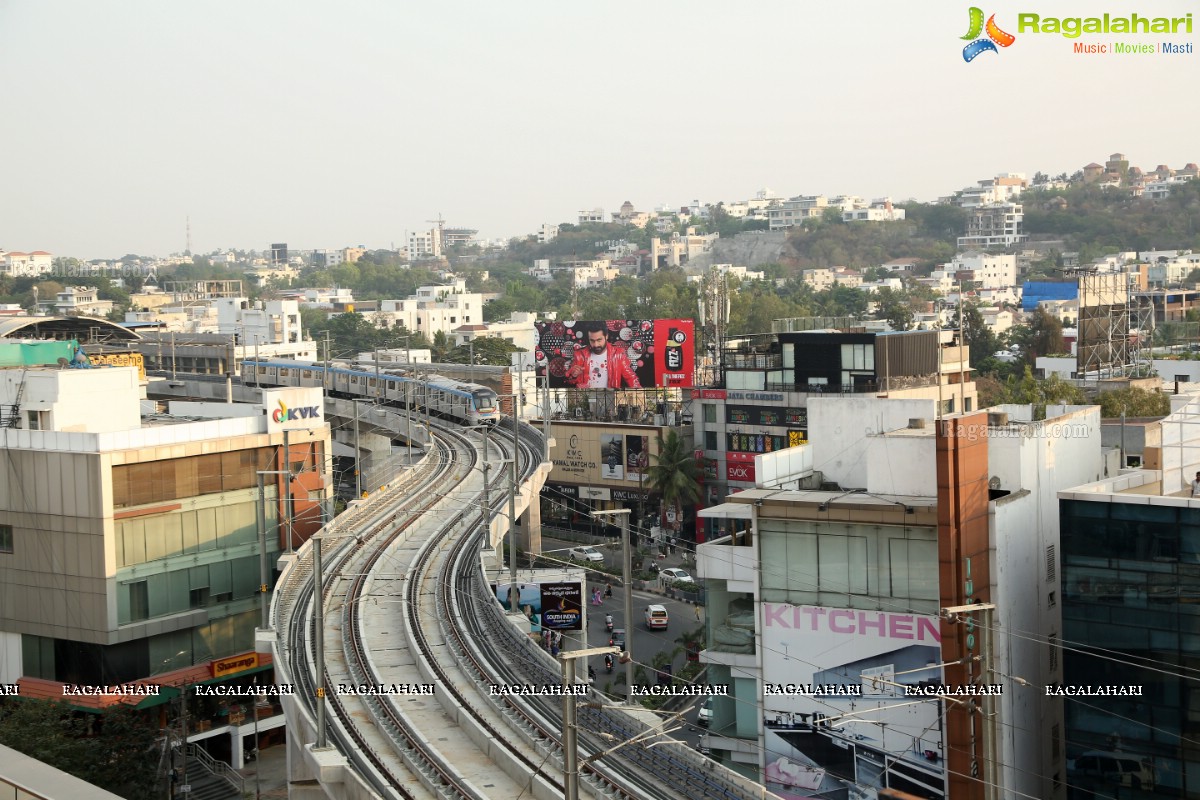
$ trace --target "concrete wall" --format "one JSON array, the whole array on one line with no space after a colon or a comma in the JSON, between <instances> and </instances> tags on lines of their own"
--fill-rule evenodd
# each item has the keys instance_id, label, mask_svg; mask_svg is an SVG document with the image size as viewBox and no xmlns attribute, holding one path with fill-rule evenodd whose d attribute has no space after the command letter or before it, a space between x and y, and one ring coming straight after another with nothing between
<instances>
[{"instance_id":1,"label":"concrete wall","mask_svg":"<svg viewBox=\"0 0 1200 800\"><path fill-rule=\"evenodd\" d=\"M106 578L115 572L105 533L112 528L111 507L104 499L111 496L111 482L105 494L105 473L99 455L15 449L9 449L0 463L0 523L13 526L14 553L0 556L0 630L95 642L95 632L109 629Z\"/></svg>"},{"instance_id":2,"label":"concrete wall","mask_svg":"<svg viewBox=\"0 0 1200 800\"><path fill-rule=\"evenodd\" d=\"M852 396L810 397L808 401L809 436L813 447L813 469L823 473L825 481L837 483L844 488L864 488L868 486L867 464L868 456L867 437L906 427L910 419L919 418L930 420L934 419L936 402L925 399L902 400Z\"/></svg>"},{"instance_id":3,"label":"concrete wall","mask_svg":"<svg viewBox=\"0 0 1200 800\"><path fill-rule=\"evenodd\" d=\"M913 435L903 434L877 435L867 437L866 444L868 449L867 468L867 490L873 493L889 495L937 496L936 472L934 468L935 442L933 432L930 428Z\"/></svg>"},{"instance_id":4,"label":"concrete wall","mask_svg":"<svg viewBox=\"0 0 1200 800\"><path fill-rule=\"evenodd\" d=\"M20 404L22 429L28 427L26 413L33 411L47 412L40 428L50 430L102 433L139 427L139 401L141 393L136 367L104 367L90 369L55 369L5 370L0 392L6 404L13 403L20 384L24 382Z\"/></svg>"},{"instance_id":5,"label":"concrete wall","mask_svg":"<svg viewBox=\"0 0 1200 800\"><path fill-rule=\"evenodd\" d=\"M1034 424L1014 424L989 430L989 473L1009 495L991 502L991 533L995 562L992 566L992 600L996 605L996 669L1003 675L1022 677L1033 685L1025 688L1003 677L1001 760L1006 766L1004 784L1009 790L1043 798L1058 797L1048 776L1063 773L1064 765L1052 763L1051 748L1053 726L1062 726L1062 704L1045 699L1041 686L1061 680L1061 653L1054 671L1044 637L1061 634L1058 491L1104 478L1105 462L1101 445L1099 406L1081 406ZM1010 410L1010 417L1026 416L1019 407Z\"/></svg>"}]
</instances>

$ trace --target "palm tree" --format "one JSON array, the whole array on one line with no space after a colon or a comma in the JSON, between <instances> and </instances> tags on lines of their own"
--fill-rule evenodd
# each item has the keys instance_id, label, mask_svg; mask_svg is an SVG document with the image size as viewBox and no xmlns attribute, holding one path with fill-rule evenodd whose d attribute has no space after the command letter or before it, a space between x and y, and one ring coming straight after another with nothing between
<instances>
[{"instance_id":1,"label":"palm tree","mask_svg":"<svg viewBox=\"0 0 1200 800\"><path fill-rule=\"evenodd\" d=\"M675 430L670 430L665 438L660 434L657 439L657 453L651 455L652 464L647 471L647 480L649 489L660 496L662 503L675 509L676 531L681 523L683 504L695 503L701 497L700 478L700 468L691 452L686 449L683 441Z\"/></svg>"}]
</instances>

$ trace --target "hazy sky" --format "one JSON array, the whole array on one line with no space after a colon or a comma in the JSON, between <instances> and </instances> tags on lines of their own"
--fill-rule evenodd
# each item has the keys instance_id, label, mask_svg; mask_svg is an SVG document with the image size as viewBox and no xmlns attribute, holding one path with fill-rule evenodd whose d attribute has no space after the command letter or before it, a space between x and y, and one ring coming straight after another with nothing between
<instances>
[{"instance_id":1,"label":"hazy sky","mask_svg":"<svg viewBox=\"0 0 1200 800\"><path fill-rule=\"evenodd\" d=\"M1179 0L1065 2L1040 0L983 7L1017 42L964 63L969 2L708 2L588 2L360 2L0 0L0 90L5 191L0 194L0 248L91 258L183 251L189 215L194 253L227 247L262 249L279 240L294 248L389 247L442 213L450 225L476 228L486 237L523 235L544 222L574 222L578 209L636 207L743 199L768 186L782 196L823 193L931 200L1001 171L1067 173L1118 150L1145 169L1200 160L1199 55L1096 55L1073 54L1072 42L1200 42L1200 18L1193 34L1066 37L1017 33L1017 11L1049 16L1200 15L1198 3Z\"/></svg>"}]
</instances>

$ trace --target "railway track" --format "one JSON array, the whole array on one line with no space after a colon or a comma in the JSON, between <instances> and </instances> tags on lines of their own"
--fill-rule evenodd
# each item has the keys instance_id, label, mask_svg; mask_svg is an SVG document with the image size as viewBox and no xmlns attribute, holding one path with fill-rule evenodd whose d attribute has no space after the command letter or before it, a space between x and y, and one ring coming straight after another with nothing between
<instances>
[{"instance_id":1,"label":"railway track","mask_svg":"<svg viewBox=\"0 0 1200 800\"><path fill-rule=\"evenodd\" d=\"M463 798L516 797L562 798L561 698L494 696L492 685L557 685L562 681L554 661L505 618L480 567L479 550L483 544L480 459L494 462L510 441L494 436L488 452L481 454L475 440L448 426L439 426L433 448L420 466L380 497L356 504L338 519L326 539L325 621L326 679L330 739L375 793L386 798L459 797ZM764 797L763 788L721 776L714 765L676 745L659 748L632 745L587 766L580 787L585 794L611 798ZM294 680L298 698L314 698L311 555L294 563L281 581L275 604L276 631L288 621L283 672ZM580 759L649 730L625 713L596 704L580 711ZM540 435L523 426L518 457L523 480L541 460ZM504 513L501 491L491 493L496 513ZM341 691L338 687L380 687L384 692ZM406 692L393 691L397 676L404 676Z\"/></svg>"}]
</instances>

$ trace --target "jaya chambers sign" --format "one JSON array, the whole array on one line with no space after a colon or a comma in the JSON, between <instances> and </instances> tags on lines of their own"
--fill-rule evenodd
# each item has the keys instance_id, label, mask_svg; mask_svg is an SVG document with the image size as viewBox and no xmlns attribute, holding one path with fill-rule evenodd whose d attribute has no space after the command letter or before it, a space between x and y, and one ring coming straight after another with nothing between
<instances>
[{"instance_id":1,"label":"jaya chambers sign","mask_svg":"<svg viewBox=\"0 0 1200 800\"><path fill-rule=\"evenodd\" d=\"M941 681L941 637L938 619L934 616L856 609L762 603L764 745L766 752L763 784L783 798L856 797L852 790L893 788L926 798L944 798L944 749L939 700L915 701L908 688Z\"/></svg>"},{"instance_id":2,"label":"jaya chambers sign","mask_svg":"<svg viewBox=\"0 0 1200 800\"><path fill-rule=\"evenodd\" d=\"M535 323L537 375L548 375L550 388L611 389L690 387L693 383L695 356L694 321L686 319L648 320L555 321Z\"/></svg>"}]
</instances>

